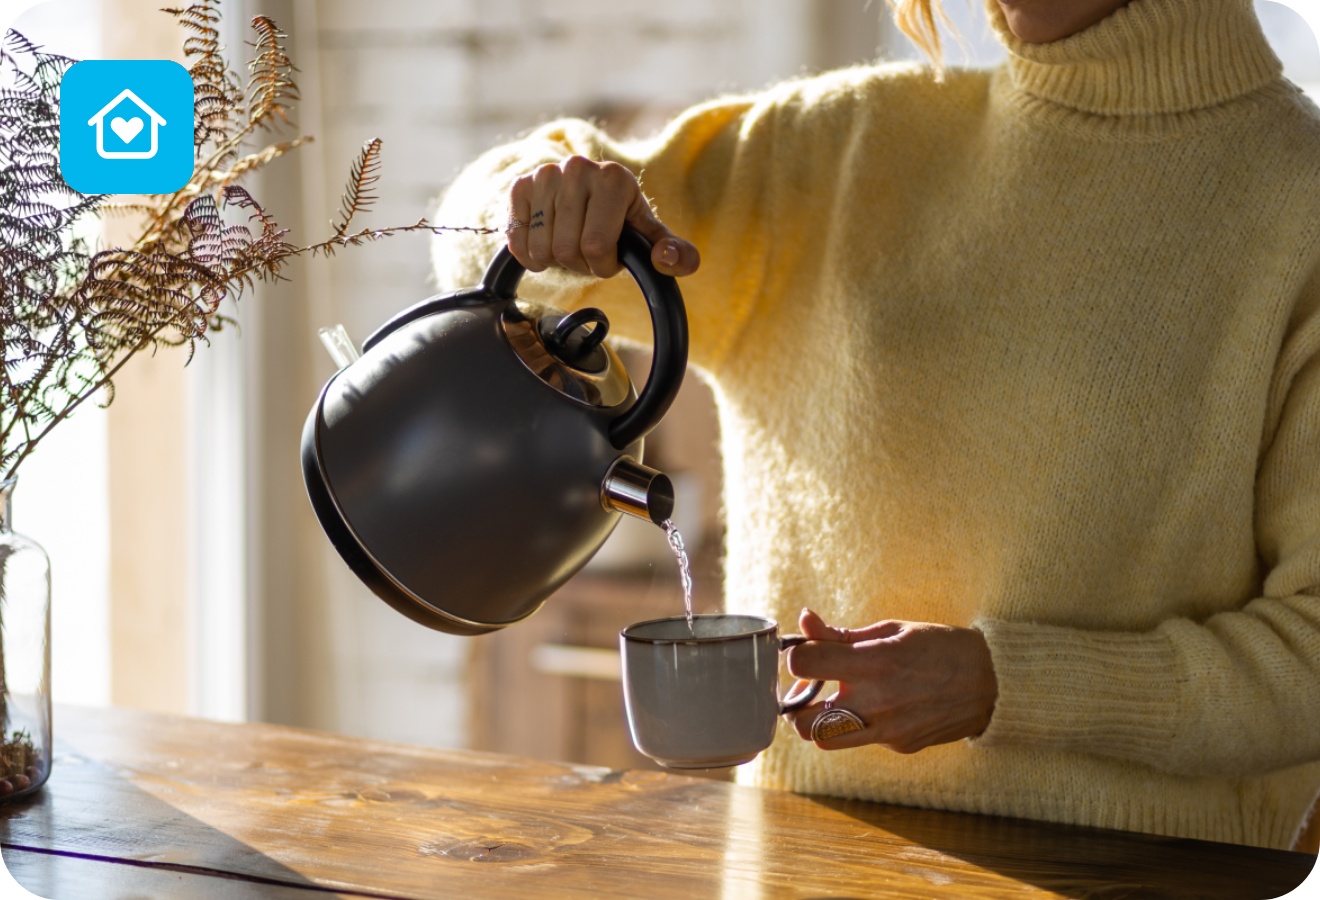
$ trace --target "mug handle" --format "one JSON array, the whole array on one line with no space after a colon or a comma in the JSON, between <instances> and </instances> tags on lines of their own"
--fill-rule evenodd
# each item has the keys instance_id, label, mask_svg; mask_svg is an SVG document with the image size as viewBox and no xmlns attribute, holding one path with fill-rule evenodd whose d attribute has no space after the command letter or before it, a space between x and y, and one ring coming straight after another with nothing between
<instances>
[{"instance_id":1,"label":"mug handle","mask_svg":"<svg viewBox=\"0 0 1320 900\"><path fill-rule=\"evenodd\" d=\"M780 703L780 715L799 710L814 700L824 686L825 682L820 680L813 680L802 692L796 695L790 694L782 699ZM803 635L786 635L779 638L779 652L806 642L810 639Z\"/></svg>"}]
</instances>

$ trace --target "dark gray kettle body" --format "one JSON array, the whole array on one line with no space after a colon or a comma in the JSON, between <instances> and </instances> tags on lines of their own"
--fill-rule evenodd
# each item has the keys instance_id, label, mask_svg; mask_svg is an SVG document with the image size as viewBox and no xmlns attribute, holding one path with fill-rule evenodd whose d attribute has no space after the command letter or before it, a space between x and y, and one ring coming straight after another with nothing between
<instances>
[{"instance_id":1,"label":"dark gray kettle body","mask_svg":"<svg viewBox=\"0 0 1320 900\"><path fill-rule=\"evenodd\" d=\"M643 438L665 414L681 383L687 360L687 319L676 281L651 267L649 242L629 228L620 240L620 260L637 281L651 312L655 345L648 380L639 396L616 354L602 342L609 324L600 310L561 311L515 297L524 269L505 248L498 253L478 287L425 300L394 317L365 342L361 356L329 379L305 422L301 451L305 485L321 525L351 570L380 597L416 622L454 634L481 634L512 624L531 614L592 557L625 512L660 523L673 511L673 487L666 476L642 465Z\"/></svg>"}]
</instances>

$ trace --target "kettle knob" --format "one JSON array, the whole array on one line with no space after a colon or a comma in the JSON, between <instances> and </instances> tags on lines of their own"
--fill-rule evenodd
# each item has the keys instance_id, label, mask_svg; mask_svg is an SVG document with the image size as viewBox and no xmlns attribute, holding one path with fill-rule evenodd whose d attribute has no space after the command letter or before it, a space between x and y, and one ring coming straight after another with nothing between
<instances>
[{"instance_id":1,"label":"kettle knob","mask_svg":"<svg viewBox=\"0 0 1320 900\"><path fill-rule=\"evenodd\" d=\"M659 423L677 395L686 370L688 350L687 316L677 280L656 270L651 261L651 243L633 227L625 226L619 240L618 259L637 283L649 308L653 332L653 351L648 378L635 403L609 423L608 432L610 443L621 451L645 436ZM501 299L512 300L526 270L505 246L498 253L485 272L482 282L484 288ZM584 309L567 315L554 330L567 348L570 338L588 322L598 322L594 331L579 340L593 348L604 338L608 324L600 310Z\"/></svg>"},{"instance_id":2,"label":"kettle knob","mask_svg":"<svg viewBox=\"0 0 1320 900\"><path fill-rule=\"evenodd\" d=\"M584 308L564 315L545 337L546 347L558 358L575 365L586 359L601 345L608 333L609 323L603 311L595 308ZM586 325L595 325L589 331Z\"/></svg>"}]
</instances>

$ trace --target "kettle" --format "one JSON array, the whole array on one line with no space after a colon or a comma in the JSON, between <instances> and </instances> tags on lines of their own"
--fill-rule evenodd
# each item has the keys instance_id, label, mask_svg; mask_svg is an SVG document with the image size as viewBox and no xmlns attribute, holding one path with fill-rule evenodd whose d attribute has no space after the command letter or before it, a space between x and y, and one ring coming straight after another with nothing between
<instances>
[{"instance_id":1,"label":"kettle","mask_svg":"<svg viewBox=\"0 0 1320 900\"><path fill-rule=\"evenodd\" d=\"M490 264L479 286L427 299L398 314L366 339L360 356L351 353L322 389L302 429L301 459L306 489L320 524L347 565L376 595L418 623L448 633L472 635L494 631L526 618L591 558L625 513L660 524L671 516L675 495L669 477L642 464L644 439L669 408L682 382L687 362L687 318L676 280L653 269L648 240L628 227L619 241L619 260L636 281L649 308L655 343L648 380L639 395L615 351L603 343L610 324L602 310L588 308L569 313L515 296L525 268L503 247Z\"/></svg>"}]
</instances>

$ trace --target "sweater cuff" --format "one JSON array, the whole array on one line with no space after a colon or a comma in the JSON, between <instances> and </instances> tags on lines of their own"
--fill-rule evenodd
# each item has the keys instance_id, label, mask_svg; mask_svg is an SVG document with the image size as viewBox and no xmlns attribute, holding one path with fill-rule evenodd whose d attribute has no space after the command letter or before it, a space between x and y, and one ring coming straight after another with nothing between
<instances>
[{"instance_id":1,"label":"sweater cuff","mask_svg":"<svg viewBox=\"0 0 1320 900\"><path fill-rule=\"evenodd\" d=\"M1157 766L1167 755L1174 740L1178 685L1175 656L1170 642L1160 633L1101 633L1051 626L980 619L972 624L987 640L998 684L998 697L989 727L974 741L980 745L1021 745L1123 758Z\"/></svg>"}]
</instances>

